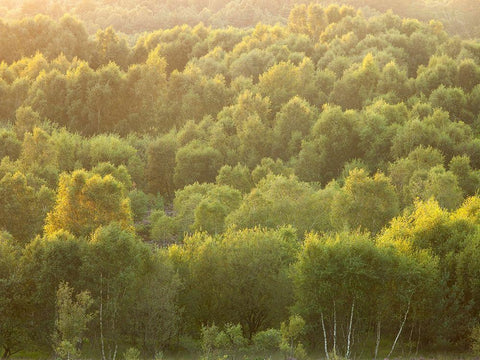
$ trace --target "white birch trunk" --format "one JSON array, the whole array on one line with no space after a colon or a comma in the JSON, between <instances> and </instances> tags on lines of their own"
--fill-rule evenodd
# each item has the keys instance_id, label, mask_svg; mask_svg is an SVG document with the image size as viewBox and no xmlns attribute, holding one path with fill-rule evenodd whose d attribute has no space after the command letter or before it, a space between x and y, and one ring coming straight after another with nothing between
<instances>
[{"instance_id":1,"label":"white birch trunk","mask_svg":"<svg viewBox=\"0 0 480 360\"><path fill-rule=\"evenodd\" d=\"M351 340L352 328L354 311L355 303L355 298L352 303L350 320L349 323L349 328L347 336L347 348L345 357L348 359L350 357L351 347Z\"/></svg>"},{"instance_id":2,"label":"white birch trunk","mask_svg":"<svg viewBox=\"0 0 480 360\"><path fill-rule=\"evenodd\" d=\"M410 306L410 300L409 300L407 309L405 313L404 318L402 322L399 330L393 344L392 343L392 347L387 357L388 358L390 357L394 350L397 342L401 334L407 318L409 312Z\"/></svg>"},{"instance_id":3,"label":"white birch trunk","mask_svg":"<svg viewBox=\"0 0 480 360\"><path fill-rule=\"evenodd\" d=\"M326 358L328 360L329 360L328 347L326 331L325 326L324 320L323 311L321 311L321 319L323 332L324 338L324 347Z\"/></svg>"}]
</instances>

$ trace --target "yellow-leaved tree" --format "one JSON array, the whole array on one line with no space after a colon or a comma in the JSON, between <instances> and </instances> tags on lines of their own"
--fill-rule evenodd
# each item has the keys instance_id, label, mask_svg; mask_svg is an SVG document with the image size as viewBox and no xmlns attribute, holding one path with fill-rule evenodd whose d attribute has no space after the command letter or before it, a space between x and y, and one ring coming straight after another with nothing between
<instances>
[{"instance_id":1,"label":"yellow-leaved tree","mask_svg":"<svg viewBox=\"0 0 480 360\"><path fill-rule=\"evenodd\" d=\"M69 174L63 173L60 178L55 207L47 216L45 228L45 232L49 234L62 229L67 231L76 236L87 236L97 228L102 225L106 225L112 222L117 222L125 229L131 227L133 223L129 200L125 190L123 184L116 180L110 175L103 177L97 174L92 174L83 170L79 170Z\"/></svg>"}]
</instances>

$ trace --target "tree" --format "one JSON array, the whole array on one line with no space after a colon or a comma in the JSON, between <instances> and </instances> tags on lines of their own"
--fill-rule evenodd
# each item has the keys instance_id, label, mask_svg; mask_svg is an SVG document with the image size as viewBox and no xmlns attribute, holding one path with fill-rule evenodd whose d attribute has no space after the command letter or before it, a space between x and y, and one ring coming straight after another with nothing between
<instances>
[{"instance_id":1,"label":"tree","mask_svg":"<svg viewBox=\"0 0 480 360\"><path fill-rule=\"evenodd\" d=\"M296 353L296 351L299 347L300 343L295 344L299 339L305 329L305 321L300 315L294 315L290 317L288 322L282 322L281 327L282 341L280 345L280 348L285 351L287 356L299 358Z\"/></svg>"},{"instance_id":2,"label":"tree","mask_svg":"<svg viewBox=\"0 0 480 360\"><path fill-rule=\"evenodd\" d=\"M330 189L316 192L308 183L301 182L293 177L288 178L283 176L270 174L258 183L256 188L249 193L237 209L227 216L226 225L235 225L240 228L251 228L258 226L273 228L288 225L294 226L301 234L314 230L325 231L330 228L329 214L330 210Z\"/></svg>"},{"instance_id":3,"label":"tree","mask_svg":"<svg viewBox=\"0 0 480 360\"><path fill-rule=\"evenodd\" d=\"M14 242L11 236L5 232L0 232L0 316L2 320L0 323L0 359L8 359L18 352L24 350L31 340L29 322L30 320L28 316L30 309L27 289L23 280L20 262L20 248Z\"/></svg>"},{"instance_id":4,"label":"tree","mask_svg":"<svg viewBox=\"0 0 480 360\"><path fill-rule=\"evenodd\" d=\"M177 191L174 201L174 208L176 216L170 220L175 222L177 234L182 236L193 231L205 231L211 234L217 234L223 232L225 228L225 217L240 206L242 198L241 192L226 185L217 185L205 183L201 184L195 182L194 184L185 186L182 190ZM162 217L161 220L164 224L169 221Z\"/></svg>"},{"instance_id":5,"label":"tree","mask_svg":"<svg viewBox=\"0 0 480 360\"><path fill-rule=\"evenodd\" d=\"M114 62L126 70L128 64L129 50L127 42L116 34L112 26L111 26L103 30L98 30L95 37L96 50L92 62L93 67L97 68L103 65L106 65L110 62Z\"/></svg>"},{"instance_id":6,"label":"tree","mask_svg":"<svg viewBox=\"0 0 480 360\"><path fill-rule=\"evenodd\" d=\"M47 215L45 229L46 234L51 234L58 230L66 230L76 236L86 236L93 232L96 228L102 225L106 225L113 221L118 221L121 226L126 229L132 227L132 218L129 201L124 186L110 175L103 177L99 175L89 173L83 170L78 170L70 174L63 173L60 179L55 207Z\"/></svg>"},{"instance_id":7,"label":"tree","mask_svg":"<svg viewBox=\"0 0 480 360\"><path fill-rule=\"evenodd\" d=\"M211 234L215 234L222 233L225 229L225 218L233 211L239 207L242 199L240 192L227 186L217 186L207 193L205 198L200 201L194 211L194 218L195 220L192 226L192 230L205 231Z\"/></svg>"},{"instance_id":8,"label":"tree","mask_svg":"<svg viewBox=\"0 0 480 360\"><path fill-rule=\"evenodd\" d=\"M465 156L456 156L452 158L449 164L449 169L455 176L457 178L458 184L466 196L473 196L477 191L480 187L480 173L476 170L472 170L470 163L470 157L463 155Z\"/></svg>"},{"instance_id":9,"label":"tree","mask_svg":"<svg viewBox=\"0 0 480 360\"><path fill-rule=\"evenodd\" d=\"M216 178L216 183L220 185L227 185L244 193L249 193L253 186L253 183L249 169L245 166L241 164L238 164L233 167L229 165L225 165L221 167Z\"/></svg>"},{"instance_id":10,"label":"tree","mask_svg":"<svg viewBox=\"0 0 480 360\"><path fill-rule=\"evenodd\" d=\"M56 293L60 284L67 282L78 288L80 279L80 268L83 262L82 258L84 246L84 241L75 237L64 231L59 231L42 237L38 237L26 246L21 258L22 274L25 280L25 284L30 301L29 315L35 326L29 331L36 344L51 347L51 338L44 334L53 334L55 329Z\"/></svg>"},{"instance_id":11,"label":"tree","mask_svg":"<svg viewBox=\"0 0 480 360\"><path fill-rule=\"evenodd\" d=\"M148 257L147 246L137 239L131 231L125 230L119 223L113 222L104 226L100 226L90 237L83 255L84 260L79 271L82 282L91 295L94 302L94 309L99 313L94 324L100 336L100 347L102 359L116 359L122 335L126 333L130 311L138 298L136 297L137 285L145 271L145 267Z\"/></svg>"},{"instance_id":12,"label":"tree","mask_svg":"<svg viewBox=\"0 0 480 360\"><path fill-rule=\"evenodd\" d=\"M155 356L173 343L181 330L182 311L178 303L178 298L182 285L180 279L167 255L165 250L157 250L150 253L143 273L134 286L135 299L134 303L129 303L127 310L131 315L123 319L126 323L124 327L125 333L141 345L143 351Z\"/></svg>"},{"instance_id":13,"label":"tree","mask_svg":"<svg viewBox=\"0 0 480 360\"><path fill-rule=\"evenodd\" d=\"M373 56L369 53L364 58L361 65L355 70L349 70L345 72L341 80L337 81L331 94L330 97L333 103L340 105L344 109L361 109L365 102L374 96L380 76L380 71Z\"/></svg>"},{"instance_id":14,"label":"tree","mask_svg":"<svg viewBox=\"0 0 480 360\"><path fill-rule=\"evenodd\" d=\"M343 112L340 107L326 105L323 110L319 118L313 127L310 139L302 142L302 149L299 155L299 159L296 165L296 172L302 180L309 181L319 181L325 184L339 175L345 162L353 159L362 157L362 149L359 148L360 137L359 132L360 118L358 113L351 110Z\"/></svg>"},{"instance_id":15,"label":"tree","mask_svg":"<svg viewBox=\"0 0 480 360\"><path fill-rule=\"evenodd\" d=\"M175 159L177 148L177 143L173 133L162 137L155 141L150 143L147 149L147 161L146 170L147 184L149 192L163 194L167 196L171 195L174 191L173 174L175 166Z\"/></svg>"},{"instance_id":16,"label":"tree","mask_svg":"<svg viewBox=\"0 0 480 360\"><path fill-rule=\"evenodd\" d=\"M193 142L181 148L177 152L175 159L174 181L176 188L181 188L189 184L196 182L213 182L221 165L221 154L216 150L209 146L199 142Z\"/></svg>"},{"instance_id":17,"label":"tree","mask_svg":"<svg viewBox=\"0 0 480 360\"><path fill-rule=\"evenodd\" d=\"M87 157L84 162L85 166L93 167L100 162L109 162L115 166L124 165L128 165L129 161L137 154L137 150L131 145L125 139L113 134L102 134L90 138L86 146L88 150Z\"/></svg>"},{"instance_id":18,"label":"tree","mask_svg":"<svg viewBox=\"0 0 480 360\"><path fill-rule=\"evenodd\" d=\"M43 199L41 195L45 194L44 190L37 192L28 182L26 176L19 172L13 173L7 173L0 181L0 228L10 232L19 244L25 245L41 232L42 224L46 212L50 209L51 205L48 198Z\"/></svg>"},{"instance_id":19,"label":"tree","mask_svg":"<svg viewBox=\"0 0 480 360\"><path fill-rule=\"evenodd\" d=\"M432 168L439 165L442 165L444 161L444 157L439 150L429 147L425 148L420 146L410 152L407 157L396 160L394 163L390 164L389 171L389 175L399 194L402 204L405 205L410 203L414 200L416 195L421 194L421 192L411 193L412 188L408 187L415 174L426 173Z\"/></svg>"},{"instance_id":20,"label":"tree","mask_svg":"<svg viewBox=\"0 0 480 360\"><path fill-rule=\"evenodd\" d=\"M284 160L287 160L296 155L300 152L302 139L308 135L316 117L316 111L308 102L298 97L294 97L282 106L281 110L276 114L274 128L274 148L275 154Z\"/></svg>"},{"instance_id":21,"label":"tree","mask_svg":"<svg viewBox=\"0 0 480 360\"><path fill-rule=\"evenodd\" d=\"M2 129L0 132L0 160L7 156L13 161L17 160L20 154L21 148L21 144L16 135L12 130Z\"/></svg>"},{"instance_id":22,"label":"tree","mask_svg":"<svg viewBox=\"0 0 480 360\"><path fill-rule=\"evenodd\" d=\"M429 196L433 196L438 201L441 206L451 210L457 208L461 203L463 199L463 193L460 187L459 188L457 177L450 171L446 171L442 166L438 166L431 169L428 174L422 199L427 200Z\"/></svg>"},{"instance_id":23,"label":"tree","mask_svg":"<svg viewBox=\"0 0 480 360\"><path fill-rule=\"evenodd\" d=\"M295 233L290 227L277 230L263 230L257 228L238 231L231 229L215 238L205 234L197 233L185 239L183 245L170 247L169 253L185 284L179 301L185 308L185 323L195 331L203 324L214 321L219 324L232 323L241 325L246 336L250 339L257 331L278 325L285 316L292 299L291 284L288 274L288 267L294 261L297 245Z\"/></svg>"},{"instance_id":24,"label":"tree","mask_svg":"<svg viewBox=\"0 0 480 360\"><path fill-rule=\"evenodd\" d=\"M54 342L54 347L56 352L61 358L69 360L80 355L78 349L83 340L84 333L87 329L87 325L93 319L93 313L86 313L93 302L90 295L87 291L82 292L73 297L73 290L68 283L61 283L58 288L56 298L56 308L57 318L55 324L55 331L53 336Z\"/></svg>"},{"instance_id":25,"label":"tree","mask_svg":"<svg viewBox=\"0 0 480 360\"><path fill-rule=\"evenodd\" d=\"M457 121L461 120L470 124L471 120L471 115L466 112L466 108L467 100L464 91L460 88L447 88L442 85L433 91L430 96L429 100L433 107L437 108L441 108L448 112L452 120L456 120Z\"/></svg>"},{"instance_id":26,"label":"tree","mask_svg":"<svg viewBox=\"0 0 480 360\"><path fill-rule=\"evenodd\" d=\"M409 313L428 308L436 295L426 286L432 286L437 280L437 270L435 260L426 252L421 253L409 252L401 249L401 244L394 250L385 243L379 247L366 235L358 233L338 233L334 235L320 236L312 233L306 239L295 266L294 277L296 288L296 307L305 320L311 341L323 347L327 358L331 350L334 355L343 350L346 358L350 357L357 342L355 338L361 335L366 338L371 330L370 323L376 323L377 346L371 351L377 353L380 336L381 323L393 318L396 319L387 328L396 339L392 347L392 351L402 331Z\"/></svg>"},{"instance_id":27,"label":"tree","mask_svg":"<svg viewBox=\"0 0 480 360\"><path fill-rule=\"evenodd\" d=\"M395 216L399 213L399 202L394 188L389 179L379 172L372 179L363 169L353 169L349 174L345 181L345 185L334 197L332 204L331 216L333 225L339 230L345 229L358 229L367 230L373 233L377 233Z\"/></svg>"}]
</instances>

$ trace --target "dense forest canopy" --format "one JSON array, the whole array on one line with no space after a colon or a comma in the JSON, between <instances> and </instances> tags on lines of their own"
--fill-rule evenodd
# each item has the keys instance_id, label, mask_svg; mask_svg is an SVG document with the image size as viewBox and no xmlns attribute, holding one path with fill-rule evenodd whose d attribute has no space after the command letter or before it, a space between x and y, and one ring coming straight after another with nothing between
<instances>
[{"instance_id":1,"label":"dense forest canopy","mask_svg":"<svg viewBox=\"0 0 480 360\"><path fill-rule=\"evenodd\" d=\"M480 49L477 1L391 3L367 1L348 4L299 4L265 1L261 2L45 1L0 1L0 119L0 356L39 354L67 359L85 357L108 359L164 358L163 352L202 354L206 359L267 356L276 352L302 360L312 353L328 358L388 357L423 352L480 350L480 196ZM434 20L422 21L432 7Z\"/></svg>"},{"instance_id":2,"label":"dense forest canopy","mask_svg":"<svg viewBox=\"0 0 480 360\"><path fill-rule=\"evenodd\" d=\"M47 15L57 20L65 13L69 13L84 21L89 33L94 33L98 30L112 25L117 31L131 35L185 24L193 26L201 22L208 26L219 28L230 26L239 27L253 27L259 22L272 25L276 23L286 24L290 12L295 5L311 3L307 0L278 0L274 1L260 0L156 0L123 0L119 1L105 0L0 0L0 16L8 20L16 20L41 14ZM412 17L425 21L434 19L442 21L450 33L471 37L478 36L480 32L478 21L480 5L477 0L340 0L316 0L315 2L325 7L333 3L352 6L361 9L366 15L371 16L391 9L396 14L403 17Z\"/></svg>"}]
</instances>

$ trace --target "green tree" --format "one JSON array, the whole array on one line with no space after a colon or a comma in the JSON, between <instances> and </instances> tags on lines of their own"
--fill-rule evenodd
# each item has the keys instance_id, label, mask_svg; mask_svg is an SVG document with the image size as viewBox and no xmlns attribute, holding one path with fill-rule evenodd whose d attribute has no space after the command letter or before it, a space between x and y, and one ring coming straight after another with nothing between
<instances>
[{"instance_id":1,"label":"green tree","mask_svg":"<svg viewBox=\"0 0 480 360\"><path fill-rule=\"evenodd\" d=\"M305 181L318 181L325 183L337 177L340 173L344 163L353 159L362 157L362 149L359 148L360 137L359 132L360 118L358 113L351 110L343 112L339 106L324 106L324 109L319 118L313 127L310 139L302 143L302 147L296 167L296 172L300 178Z\"/></svg>"},{"instance_id":2,"label":"green tree","mask_svg":"<svg viewBox=\"0 0 480 360\"><path fill-rule=\"evenodd\" d=\"M168 196L174 193L173 173L175 166L175 159L177 148L177 143L173 133L162 137L155 141L150 143L147 149L147 163L145 172L146 172L148 190L152 193L159 193Z\"/></svg>"},{"instance_id":3,"label":"green tree","mask_svg":"<svg viewBox=\"0 0 480 360\"><path fill-rule=\"evenodd\" d=\"M297 245L296 237L291 227L277 230L262 230L257 228L238 231L230 230L220 236L213 238L205 234L197 233L185 239L183 245L170 247L169 253L184 281L185 286L179 301L185 308L185 322L197 332L199 325L214 321L219 324L232 323L241 325L247 337L251 338L257 331L273 326L277 326L287 313L287 308L291 303L292 296L290 279L288 277L288 267L294 261Z\"/></svg>"},{"instance_id":4,"label":"green tree","mask_svg":"<svg viewBox=\"0 0 480 360\"><path fill-rule=\"evenodd\" d=\"M225 165L221 167L216 178L216 183L220 185L227 185L233 188L238 190L243 193L249 193L253 186L253 183L249 169L245 166L241 164L238 164L233 167L229 165Z\"/></svg>"},{"instance_id":5,"label":"green tree","mask_svg":"<svg viewBox=\"0 0 480 360\"><path fill-rule=\"evenodd\" d=\"M286 225L293 225L301 234L314 230L325 231L330 229L330 222L329 218L331 198L331 189L316 192L308 183L301 182L293 177L287 178L280 175L269 175L257 184L257 188L253 189L244 199L239 208L226 217L226 225L235 225L241 228L252 228L256 226L275 228Z\"/></svg>"},{"instance_id":6,"label":"green tree","mask_svg":"<svg viewBox=\"0 0 480 360\"><path fill-rule=\"evenodd\" d=\"M221 166L221 155L218 151L207 145L197 142L193 142L181 148L177 152L175 160L174 181L177 188L181 188L189 184L196 182L214 182L218 171Z\"/></svg>"},{"instance_id":7,"label":"green tree","mask_svg":"<svg viewBox=\"0 0 480 360\"><path fill-rule=\"evenodd\" d=\"M463 191L464 194L468 196L473 196L477 192L480 187L480 173L476 170L472 169L470 162L470 157L463 155L465 156L456 156L452 158L449 164L449 169L455 176L457 178L458 184Z\"/></svg>"},{"instance_id":8,"label":"green tree","mask_svg":"<svg viewBox=\"0 0 480 360\"><path fill-rule=\"evenodd\" d=\"M89 293L85 291L80 293L73 297L73 290L68 283L61 283L58 288L56 296L56 308L57 318L55 322L55 331L53 336L55 352L62 358L68 360L79 356L78 347L82 342L88 323L92 320L93 314L87 312L93 302Z\"/></svg>"},{"instance_id":9,"label":"green tree","mask_svg":"<svg viewBox=\"0 0 480 360\"><path fill-rule=\"evenodd\" d=\"M31 335L37 344L50 347L52 339L44 334L53 334L55 327L55 318L56 294L59 284L63 282L68 282L77 286L80 276L79 271L82 261L83 241L76 238L63 230L56 233L37 238L27 245L22 255L21 261L22 271L30 300L30 316L35 325L31 331Z\"/></svg>"},{"instance_id":10,"label":"green tree","mask_svg":"<svg viewBox=\"0 0 480 360\"><path fill-rule=\"evenodd\" d=\"M164 250L155 250L148 255L146 266L141 275L134 285L135 300L133 303L129 302L126 309L131 314L121 320L126 322L124 327L126 336L130 337L143 346L141 350L155 357L164 349L173 345L181 330L182 311L179 307L178 296L182 286L179 276L175 271Z\"/></svg>"},{"instance_id":11,"label":"green tree","mask_svg":"<svg viewBox=\"0 0 480 360\"><path fill-rule=\"evenodd\" d=\"M6 173L0 181L0 227L12 234L12 235L19 244L25 245L41 232L42 225L45 214L50 209L51 204L48 198L42 200L41 194L45 194L44 190L38 192L30 185L25 176L19 172L13 173Z\"/></svg>"},{"instance_id":12,"label":"green tree","mask_svg":"<svg viewBox=\"0 0 480 360\"><path fill-rule=\"evenodd\" d=\"M332 203L331 217L333 225L340 230L347 228L352 230L357 229L367 230L373 233L377 233L395 216L399 213L399 202L394 188L389 179L379 172L373 177L369 177L367 173L361 169L353 169L349 174L345 181L345 185L335 196Z\"/></svg>"},{"instance_id":13,"label":"green tree","mask_svg":"<svg viewBox=\"0 0 480 360\"><path fill-rule=\"evenodd\" d=\"M7 156L13 161L17 160L20 154L21 148L21 144L16 135L12 130L2 129L0 131L0 160Z\"/></svg>"},{"instance_id":14,"label":"green tree","mask_svg":"<svg viewBox=\"0 0 480 360\"><path fill-rule=\"evenodd\" d=\"M9 359L11 356L24 349L31 344L31 340L29 322L31 320L28 316L30 309L27 289L23 280L20 262L21 251L9 234L5 232L0 232L0 316L2 320L0 323L0 346L2 359Z\"/></svg>"},{"instance_id":15,"label":"green tree","mask_svg":"<svg viewBox=\"0 0 480 360\"><path fill-rule=\"evenodd\" d=\"M195 220L192 226L192 230L205 231L211 234L215 234L222 233L225 229L225 220L226 216L239 207L242 199L240 192L227 186L217 186L208 192L205 198L200 201L194 211L194 218Z\"/></svg>"},{"instance_id":16,"label":"green tree","mask_svg":"<svg viewBox=\"0 0 480 360\"><path fill-rule=\"evenodd\" d=\"M288 160L300 152L302 139L308 135L316 117L316 111L308 102L298 97L294 97L287 102L276 115L274 127L274 148L275 154L284 160Z\"/></svg>"},{"instance_id":17,"label":"green tree","mask_svg":"<svg viewBox=\"0 0 480 360\"><path fill-rule=\"evenodd\" d=\"M294 315L290 317L288 322L282 322L281 327L282 342L279 347L286 352L286 355L292 357L296 355L295 351L299 344L294 344L297 342L304 331L305 327L305 321L300 315Z\"/></svg>"},{"instance_id":18,"label":"green tree","mask_svg":"<svg viewBox=\"0 0 480 360\"><path fill-rule=\"evenodd\" d=\"M145 244L138 240L131 231L124 230L120 224L115 222L98 228L91 236L83 253L83 261L79 271L81 275L81 281L90 293L94 302L93 308L98 314L93 324L99 333L100 339L99 343L102 359L115 358L123 335L127 333L129 323L128 319L132 316L130 312L137 300L137 285L145 271L145 265L148 260L148 249Z\"/></svg>"}]
</instances>

